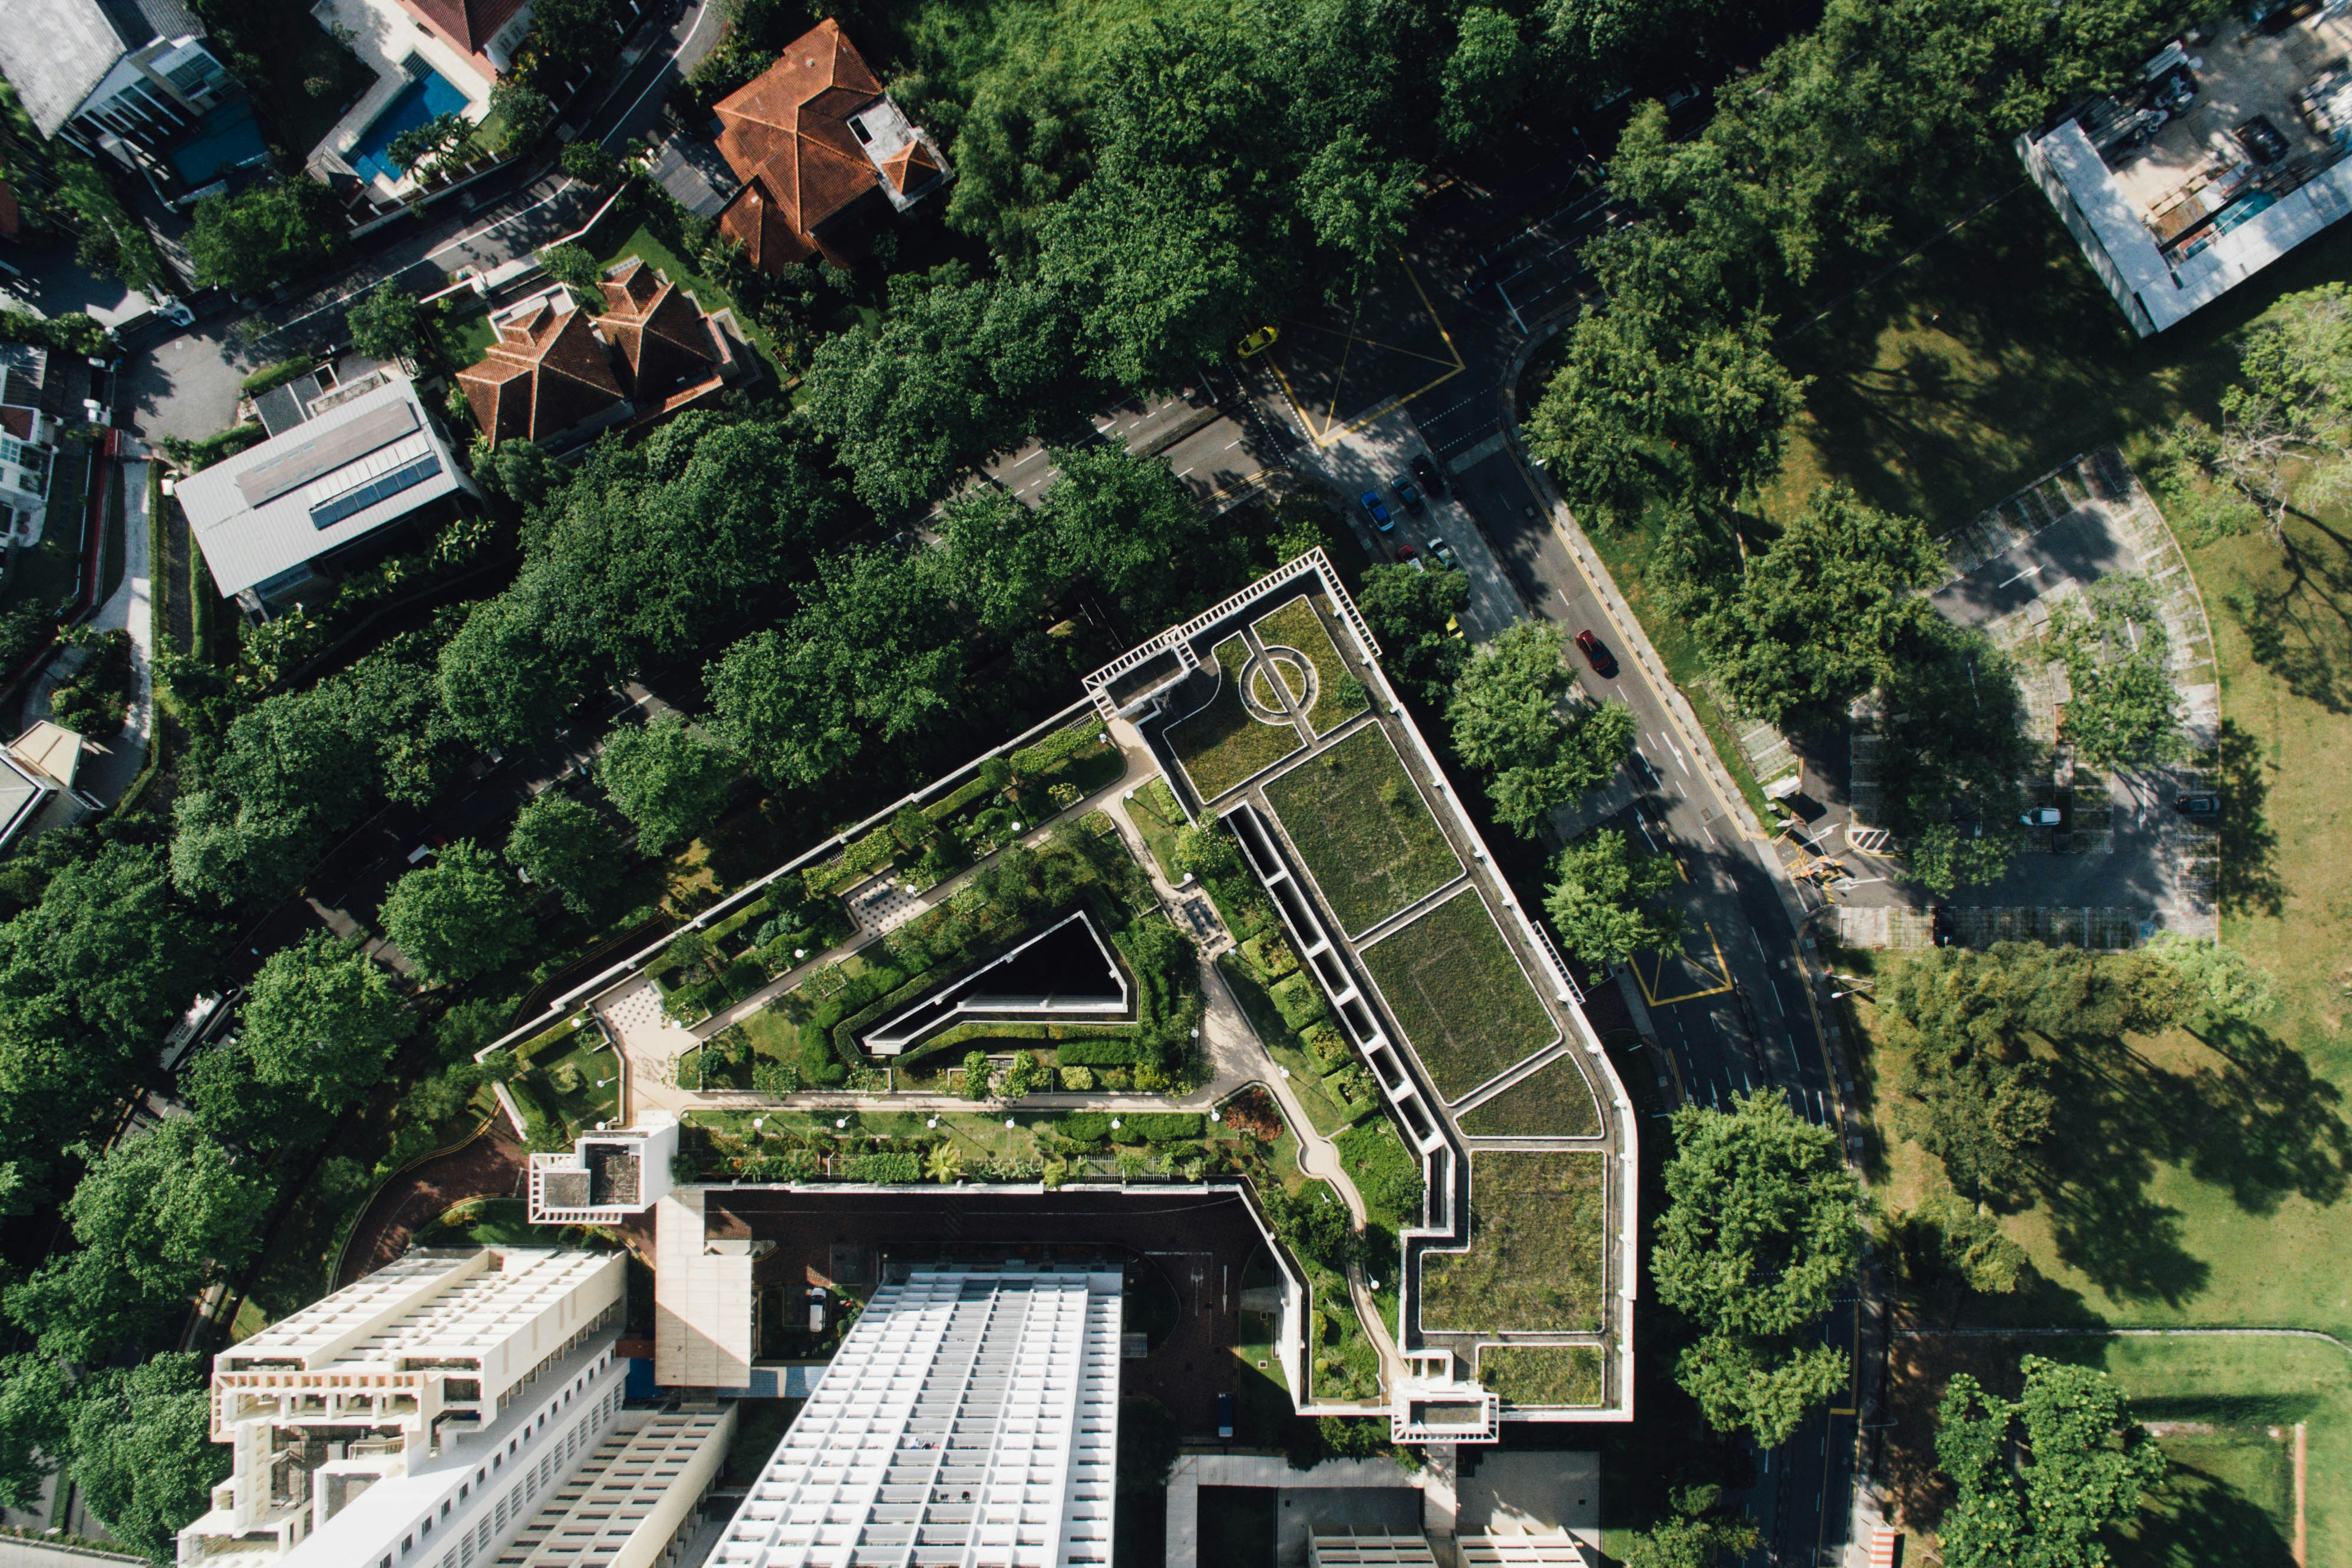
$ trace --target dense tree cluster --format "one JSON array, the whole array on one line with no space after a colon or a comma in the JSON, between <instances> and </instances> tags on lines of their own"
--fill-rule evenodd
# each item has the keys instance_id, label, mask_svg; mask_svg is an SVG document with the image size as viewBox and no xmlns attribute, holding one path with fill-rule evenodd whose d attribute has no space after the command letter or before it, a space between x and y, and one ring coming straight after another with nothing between
<instances>
[{"instance_id":1,"label":"dense tree cluster","mask_svg":"<svg viewBox=\"0 0 2352 1568\"><path fill-rule=\"evenodd\" d=\"M2101 1568L2110 1561L2106 1541L2113 1530L2137 1515L2143 1495L2164 1479L2168 1461L2147 1433L2130 1419L2120 1392L2101 1370L2029 1355L2020 1363L2025 1384L2018 1400L2002 1399L1965 1373L1953 1375L1937 1409L1936 1455L1958 1493L1939 1521L1939 1544L1948 1568Z\"/></svg>"},{"instance_id":2,"label":"dense tree cluster","mask_svg":"<svg viewBox=\"0 0 2352 1568\"><path fill-rule=\"evenodd\" d=\"M1525 838L1538 838L1551 810L1574 801L1614 775L1629 754L1636 726L1631 708L1622 703L1589 703L1577 694L1564 657L1567 632L1554 622L1528 621L1516 623L1481 647L1456 677L1446 714L1454 752L1469 768L1482 775L1497 820Z\"/></svg>"},{"instance_id":3,"label":"dense tree cluster","mask_svg":"<svg viewBox=\"0 0 2352 1568\"><path fill-rule=\"evenodd\" d=\"M1845 1352L1809 1339L1857 1264L1862 1236L1860 1186L1844 1164L1836 1132L1801 1119L1776 1089L1737 1095L1728 1113L1689 1104L1674 1113L1676 1152L1664 1175L1670 1206L1657 1219L1652 1269L1660 1300L1689 1319L1700 1336L1677 1358L1676 1377L1717 1431L1748 1430L1766 1448L1778 1447L1847 1383L1852 1370Z\"/></svg>"},{"instance_id":4,"label":"dense tree cluster","mask_svg":"<svg viewBox=\"0 0 2352 1568\"><path fill-rule=\"evenodd\" d=\"M1548 889L1545 912L1570 951L1585 964L1611 968L1640 952L1672 948L1679 943L1683 928L1680 914L1654 903L1675 883L1675 871L1669 856L1636 852L1623 830L1601 828L1562 850L1555 864L1556 880Z\"/></svg>"}]
</instances>

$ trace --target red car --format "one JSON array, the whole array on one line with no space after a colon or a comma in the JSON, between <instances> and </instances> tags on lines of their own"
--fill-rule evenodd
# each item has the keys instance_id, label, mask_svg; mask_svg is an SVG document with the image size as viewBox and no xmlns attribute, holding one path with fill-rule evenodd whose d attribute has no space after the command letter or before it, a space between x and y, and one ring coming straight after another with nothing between
<instances>
[{"instance_id":1,"label":"red car","mask_svg":"<svg viewBox=\"0 0 2352 1568\"><path fill-rule=\"evenodd\" d=\"M1574 640L1577 646L1597 674L1605 679L1614 679L1618 673L1617 662L1606 645L1591 630L1582 630L1577 633Z\"/></svg>"}]
</instances>

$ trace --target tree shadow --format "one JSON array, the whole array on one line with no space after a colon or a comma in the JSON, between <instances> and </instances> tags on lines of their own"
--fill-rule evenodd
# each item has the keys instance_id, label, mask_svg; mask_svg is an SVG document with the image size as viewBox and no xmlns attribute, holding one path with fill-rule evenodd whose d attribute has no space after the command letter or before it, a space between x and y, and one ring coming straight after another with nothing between
<instances>
[{"instance_id":1,"label":"tree shadow","mask_svg":"<svg viewBox=\"0 0 2352 1568\"><path fill-rule=\"evenodd\" d=\"M2279 837L2267 818L2268 767L2257 738L2232 719L2222 720L2217 757L2223 807L2217 829L2221 849L2216 887L2223 914L2277 915L2283 909L2286 890L2274 863Z\"/></svg>"},{"instance_id":2,"label":"tree shadow","mask_svg":"<svg viewBox=\"0 0 2352 1568\"><path fill-rule=\"evenodd\" d=\"M2158 1488L2147 1497L2134 1530L2115 1539L2112 1561L2118 1568L2292 1568L2295 1562L2292 1547L2272 1513L2227 1481L2177 1462Z\"/></svg>"}]
</instances>

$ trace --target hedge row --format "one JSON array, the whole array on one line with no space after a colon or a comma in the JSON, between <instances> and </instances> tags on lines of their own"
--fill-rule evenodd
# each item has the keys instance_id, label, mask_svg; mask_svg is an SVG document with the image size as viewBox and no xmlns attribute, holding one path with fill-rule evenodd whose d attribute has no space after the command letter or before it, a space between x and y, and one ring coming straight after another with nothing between
<instances>
[{"instance_id":1,"label":"hedge row","mask_svg":"<svg viewBox=\"0 0 2352 1568\"><path fill-rule=\"evenodd\" d=\"M914 1152L892 1151L867 1154L850 1157L842 1164L845 1179L854 1183L869 1183L880 1185L908 1185L919 1181L921 1175L920 1159Z\"/></svg>"},{"instance_id":2,"label":"hedge row","mask_svg":"<svg viewBox=\"0 0 2352 1568\"><path fill-rule=\"evenodd\" d=\"M1055 732L1035 745L1017 751L1012 755L1011 763L1016 773L1024 776L1034 776L1069 758L1093 742L1103 728L1099 719L1091 714L1061 730Z\"/></svg>"},{"instance_id":3,"label":"hedge row","mask_svg":"<svg viewBox=\"0 0 2352 1568\"><path fill-rule=\"evenodd\" d=\"M1203 1134L1204 1118L1201 1113L1173 1113L1142 1112L1119 1113L1121 1142L1143 1141L1156 1145L1199 1139ZM1079 1112L1061 1118L1055 1125L1055 1131L1067 1139L1089 1145L1109 1137L1113 1117L1110 1113Z\"/></svg>"},{"instance_id":4,"label":"hedge row","mask_svg":"<svg viewBox=\"0 0 2352 1568\"><path fill-rule=\"evenodd\" d=\"M1137 1059L1136 1046L1132 1037L1121 1035L1079 1038L1060 1041L1056 1047L1056 1063L1061 1066L1120 1067L1133 1064Z\"/></svg>"}]
</instances>

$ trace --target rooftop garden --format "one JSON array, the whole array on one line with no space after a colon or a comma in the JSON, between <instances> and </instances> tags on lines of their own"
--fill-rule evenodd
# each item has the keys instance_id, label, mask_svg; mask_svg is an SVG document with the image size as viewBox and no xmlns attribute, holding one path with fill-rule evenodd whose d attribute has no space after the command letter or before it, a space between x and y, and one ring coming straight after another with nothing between
<instances>
[{"instance_id":1,"label":"rooftop garden","mask_svg":"<svg viewBox=\"0 0 2352 1568\"><path fill-rule=\"evenodd\" d=\"M1603 1362L1599 1347L1580 1345L1488 1345L1478 1348L1477 1381L1508 1404L1518 1406L1591 1406L1601 1405L1603 1396Z\"/></svg>"},{"instance_id":2,"label":"rooftop garden","mask_svg":"<svg viewBox=\"0 0 2352 1568\"><path fill-rule=\"evenodd\" d=\"M619 1114L621 1066L599 1030L588 1022L584 1014L577 1014L514 1049L516 1072L508 1082L508 1090L523 1116L527 1141L533 1149L566 1148L580 1133L593 1131L598 1123L614 1120Z\"/></svg>"},{"instance_id":3,"label":"rooftop garden","mask_svg":"<svg viewBox=\"0 0 2352 1568\"><path fill-rule=\"evenodd\" d=\"M1302 594L1254 622L1253 627L1262 645L1290 647L1306 657L1316 674L1312 706L1304 703L1305 694L1292 690L1293 706L1303 707L1311 727L1319 737L1333 729L1347 718L1368 708L1370 700L1364 685L1351 672L1309 597Z\"/></svg>"},{"instance_id":4,"label":"rooftop garden","mask_svg":"<svg viewBox=\"0 0 2352 1568\"><path fill-rule=\"evenodd\" d=\"M1199 1017L1198 969L1192 943L1154 913L1147 881L1108 820L1096 813L1085 821L1061 824L1040 849L1015 844L980 868L942 904L800 983L711 1044L727 1059L727 1086L771 1092L846 1085L865 1092L880 1088L878 1070L891 1068L905 1087L962 1088L954 1079L970 1052L1031 1040L1051 1044L1051 1062L1035 1046L1015 1045L1012 1053L1033 1063L1015 1077L1013 1061L990 1071L1006 1094L1059 1086L1066 1070L1113 1071L1141 1092L1161 1092L1196 1076L1192 1031ZM1138 1000L1136 1020L1121 1025L1058 1025L976 1021L952 1026L895 1059L870 1059L859 1042L860 1033L1076 907L1087 908L1118 956Z\"/></svg>"},{"instance_id":5,"label":"rooftop garden","mask_svg":"<svg viewBox=\"0 0 2352 1568\"><path fill-rule=\"evenodd\" d=\"M1601 1129L1599 1109L1592 1089L1573 1056L1563 1056L1458 1117L1461 1131L1471 1136L1517 1137L1578 1137L1597 1135Z\"/></svg>"},{"instance_id":6,"label":"rooftop garden","mask_svg":"<svg viewBox=\"0 0 2352 1568\"><path fill-rule=\"evenodd\" d=\"M1166 779L1156 777L1136 789L1126 803L1129 818L1145 841L1164 875L1172 883L1181 880L1181 875L1174 868L1174 853L1178 834L1190 824Z\"/></svg>"},{"instance_id":7,"label":"rooftop garden","mask_svg":"<svg viewBox=\"0 0 2352 1568\"><path fill-rule=\"evenodd\" d=\"M1169 727L1166 737L1202 801L1214 800L1302 748L1304 744L1287 720L1266 722L1252 714L1242 698L1242 674L1252 657L1245 641L1237 634L1219 643L1213 653L1221 674L1215 695L1203 708Z\"/></svg>"},{"instance_id":8,"label":"rooftop garden","mask_svg":"<svg viewBox=\"0 0 2352 1568\"><path fill-rule=\"evenodd\" d=\"M1317 1131L1328 1136L1375 1110L1379 1101L1370 1074L1339 1030L1321 992L1306 973L1279 927L1270 926L1244 939L1217 960L1229 987L1275 1063L1289 1071L1292 1089Z\"/></svg>"},{"instance_id":9,"label":"rooftop garden","mask_svg":"<svg viewBox=\"0 0 2352 1568\"><path fill-rule=\"evenodd\" d=\"M1427 1251L1422 1258L1421 1326L1429 1331L1569 1333L1599 1331L1603 1325L1606 1156L1598 1153L1484 1150L1472 1152L1471 1240L1466 1253Z\"/></svg>"},{"instance_id":10,"label":"rooftop garden","mask_svg":"<svg viewBox=\"0 0 2352 1568\"><path fill-rule=\"evenodd\" d=\"M1468 888L1361 952L1363 960L1406 1038L1444 1098L1451 1103L1559 1039L1560 1033L1476 891Z\"/></svg>"},{"instance_id":11,"label":"rooftop garden","mask_svg":"<svg viewBox=\"0 0 2352 1568\"><path fill-rule=\"evenodd\" d=\"M1299 856L1346 933L1359 934L1462 875L1462 864L1405 772L1384 732L1369 726L1265 786L1265 795Z\"/></svg>"}]
</instances>

